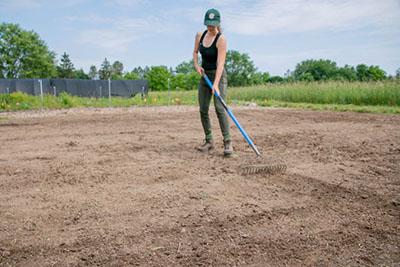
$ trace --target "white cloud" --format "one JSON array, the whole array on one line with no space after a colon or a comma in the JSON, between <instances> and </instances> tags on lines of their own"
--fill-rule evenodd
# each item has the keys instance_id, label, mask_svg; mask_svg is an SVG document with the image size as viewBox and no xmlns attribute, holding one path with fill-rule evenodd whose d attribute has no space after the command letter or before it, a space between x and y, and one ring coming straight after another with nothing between
<instances>
[{"instance_id":1,"label":"white cloud","mask_svg":"<svg viewBox=\"0 0 400 267\"><path fill-rule=\"evenodd\" d=\"M397 0L384 0L380 1L372 0L338 0L334 1L328 0L267 0L251 1L221 0L219 1L208 1L221 9L223 23L227 29L238 34L255 35L264 35L275 33L290 32L288 33L321 30L346 30L373 25L377 26L386 25L396 25L400 26L400 2Z\"/></svg>"},{"instance_id":2,"label":"white cloud","mask_svg":"<svg viewBox=\"0 0 400 267\"><path fill-rule=\"evenodd\" d=\"M105 26L101 28L97 28L81 30L77 41L82 44L90 45L93 47L108 50L114 50L113 54L120 54L128 50L131 44L135 41L144 39L150 36L168 33L170 32L179 33L181 30L180 26L160 17L149 16L145 18L131 18L125 17L110 19L105 19L92 14L89 18L68 18L70 19L80 21L86 20L101 22L105 24Z\"/></svg>"}]
</instances>

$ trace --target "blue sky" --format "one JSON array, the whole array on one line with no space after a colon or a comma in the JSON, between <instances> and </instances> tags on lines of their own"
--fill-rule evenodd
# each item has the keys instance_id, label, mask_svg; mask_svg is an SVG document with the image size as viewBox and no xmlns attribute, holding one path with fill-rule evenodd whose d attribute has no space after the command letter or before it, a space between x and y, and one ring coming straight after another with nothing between
<instances>
[{"instance_id":1,"label":"blue sky","mask_svg":"<svg viewBox=\"0 0 400 267\"><path fill-rule=\"evenodd\" d=\"M123 63L126 72L137 66L165 65L173 68L183 61L191 59L193 49L195 33L204 30L203 15L208 8L214 7L220 10L222 18L222 26L228 42L228 49L233 49L248 54L260 71L267 71L274 75L283 75L287 69L293 70L298 62L307 59L330 59L336 61L340 67L345 64L356 65L362 63L381 66L388 74L393 74L400 66L400 0L253 0L209 0L179 1L165 0L154 1L138 0L105 0L101 1L87 0L52 1L48 0L0 0L0 22L17 23L25 29L37 32L59 59L64 50L69 54L76 68L83 68L86 72L91 65L100 66L105 57L111 62L118 60Z\"/></svg>"}]
</instances>

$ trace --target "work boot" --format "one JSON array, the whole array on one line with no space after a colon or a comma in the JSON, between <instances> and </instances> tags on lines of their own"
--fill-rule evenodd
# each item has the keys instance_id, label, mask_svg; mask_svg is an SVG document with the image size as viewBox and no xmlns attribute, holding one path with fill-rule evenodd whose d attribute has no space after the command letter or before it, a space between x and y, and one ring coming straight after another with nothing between
<instances>
[{"instance_id":1,"label":"work boot","mask_svg":"<svg viewBox=\"0 0 400 267\"><path fill-rule=\"evenodd\" d=\"M231 140L228 140L224 141L224 156L230 157L229 156L233 155L233 149L232 145Z\"/></svg>"},{"instance_id":2,"label":"work boot","mask_svg":"<svg viewBox=\"0 0 400 267\"><path fill-rule=\"evenodd\" d=\"M197 151L198 150L201 152L205 153L210 151L214 148L214 144L213 140L205 140L203 144L202 145L197 147Z\"/></svg>"}]
</instances>

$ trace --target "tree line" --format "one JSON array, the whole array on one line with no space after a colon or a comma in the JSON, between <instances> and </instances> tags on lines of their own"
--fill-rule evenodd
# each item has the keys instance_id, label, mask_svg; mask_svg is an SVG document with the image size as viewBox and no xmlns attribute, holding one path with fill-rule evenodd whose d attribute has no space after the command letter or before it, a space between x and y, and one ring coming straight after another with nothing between
<instances>
[{"instance_id":1,"label":"tree line","mask_svg":"<svg viewBox=\"0 0 400 267\"><path fill-rule=\"evenodd\" d=\"M0 27L0 78L64 78L87 79L148 79L151 90L160 90L175 89L190 90L198 87L199 75L195 72L192 60L182 62L174 68L163 66L154 66L136 67L130 71L125 71L123 63L118 60L112 63L105 58L99 67L92 65L87 73L82 69L76 69L69 55L65 51L58 61L54 52L49 49L44 41L40 39L39 35L33 31L26 31L16 24L2 23ZM336 62L326 59L309 59L298 63L293 71L289 70L282 76L272 76L267 72L263 72L258 70L248 54L233 50L228 50L225 67L227 72L230 86L248 86L269 83L277 83L303 81L326 81L330 80L351 81L378 81L395 78L400 79L400 67L394 77L388 75L379 66L360 64L354 67L349 65L339 67Z\"/></svg>"}]
</instances>

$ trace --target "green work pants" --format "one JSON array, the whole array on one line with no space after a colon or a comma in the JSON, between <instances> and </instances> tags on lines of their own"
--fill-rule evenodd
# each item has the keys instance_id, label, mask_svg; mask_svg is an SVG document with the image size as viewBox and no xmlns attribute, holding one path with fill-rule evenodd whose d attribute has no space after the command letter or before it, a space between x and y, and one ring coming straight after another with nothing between
<instances>
[{"instance_id":1,"label":"green work pants","mask_svg":"<svg viewBox=\"0 0 400 267\"><path fill-rule=\"evenodd\" d=\"M213 138L210 119L209 114L209 109L212 96L214 100L214 105L223 137L224 141L227 141L231 139L229 128L229 122L225 110L223 106L217 98L217 97L213 95L211 90L204 79L202 77L198 89L198 97L200 109L200 115L201 121L205 135L205 139L208 140L214 139ZM227 92L227 78L226 71L224 70L220 80L219 85L220 96L225 100ZM216 70L211 70L209 71L205 71L211 82L213 83L215 76Z\"/></svg>"}]
</instances>

